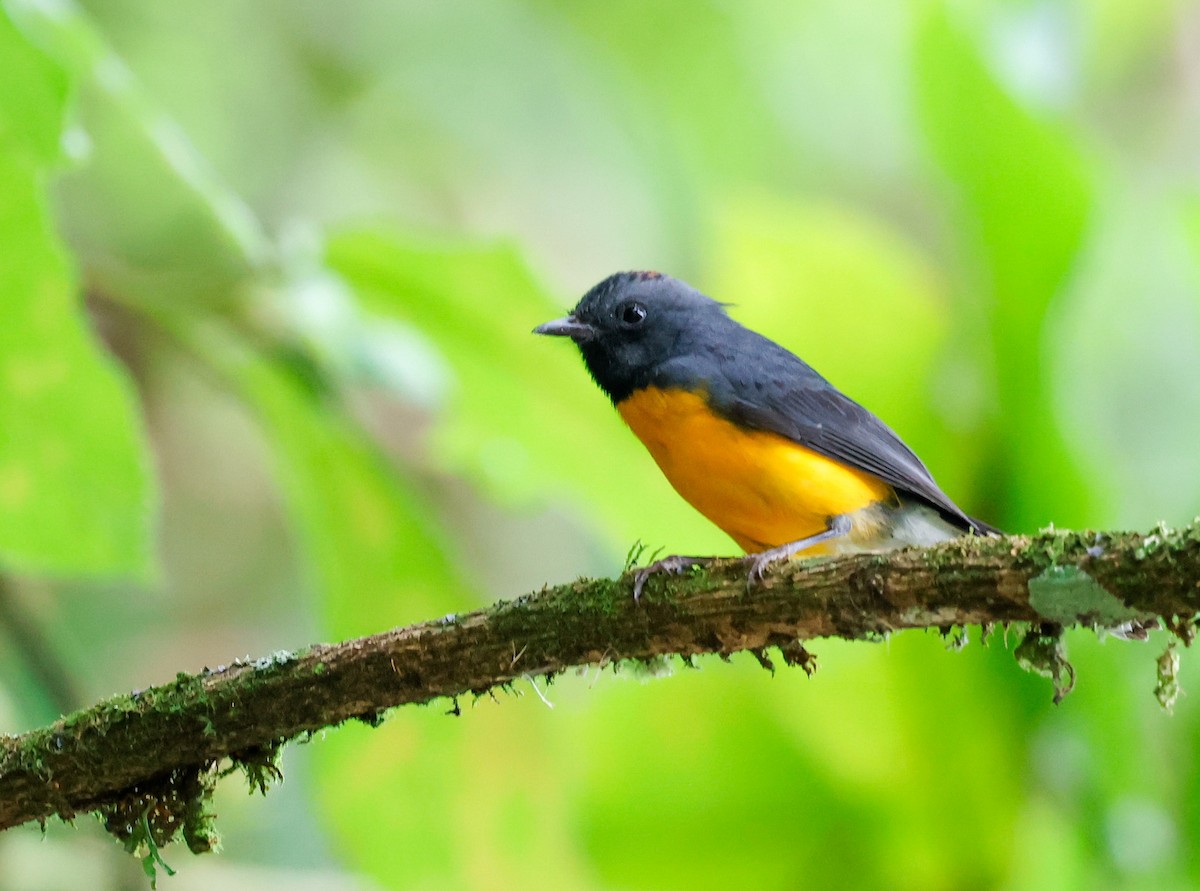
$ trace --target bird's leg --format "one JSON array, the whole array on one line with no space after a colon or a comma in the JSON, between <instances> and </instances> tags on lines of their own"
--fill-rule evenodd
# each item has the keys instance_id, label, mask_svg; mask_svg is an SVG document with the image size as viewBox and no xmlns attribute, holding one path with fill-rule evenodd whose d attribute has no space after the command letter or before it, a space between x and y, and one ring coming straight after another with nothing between
<instances>
[{"instance_id":1,"label":"bird's leg","mask_svg":"<svg viewBox=\"0 0 1200 891\"><path fill-rule=\"evenodd\" d=\"M849 515L839 515L830 518L826 529L814 535L754 554L747 555L745 560L750 566L748 582L751 585L762 580L765 570L772 564L789 559L799 552L820 543L845 536L851 531L852 523Z\"/></svg>"},{"instance_id":2,"label":"bird's leg","mask_svg":"<svg viewBox=\"0 0 1200 891\"><path fill-rule=\"evenodd\" d=\"M814 535L757 553L747 555L743 560L750 565L748 584L752 585L761 580L766 569L772 564L786 560L801 551L818 544L848 535L853 527L849 515L839 515L830 518L826 529ZM706 565L722 558L674 555L656 561L637 571L634 579L633 598L638 601L646 582L650 576L659 573L680 574L693 567Z\"/></svg>"},{"instance_id":3,"label":"bird's leg","mask_svg":"<svg viewBox=\"0 0 1200 891\"><path fill-rule=\"evenodd\" d=\"M633 597L634 601L638 601L647 579L652 575L659 573L680 574L693 567L706 565L720 558L714 557L702 557L675 555L658 560L639 570L634 577Z\"/></svg>"}]
</instances>

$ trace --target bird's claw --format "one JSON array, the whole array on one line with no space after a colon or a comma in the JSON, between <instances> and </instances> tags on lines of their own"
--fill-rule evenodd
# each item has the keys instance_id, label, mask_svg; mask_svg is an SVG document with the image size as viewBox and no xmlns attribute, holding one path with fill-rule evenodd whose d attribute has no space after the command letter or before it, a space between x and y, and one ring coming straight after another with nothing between
<instances>
[{"instance_id":1,"label":"bird's claw","mask_svg":"<svg viewBox=\"0 0 1200 891\"><path fill-rule=\"evenodd\" d=\"M768 568L775 563L788 558L770 550L759 553L747 555L743 561L750 566L747 578L747 588L750 589L762 581Z\"/></svg>"},{"instance_id":2,"label":"bird's claw","mask_svg":"<svg viewBox=\"0 0 1200 891\"><path fill-rule=\"evenodd\" d=\"M635 602L639 601L646 582L651 575L662 573L671 574L680 574L693 567L706 564L715 558L701 557L692 557L676 555L658 560L638 570L634 577L633 598Z\"/></svg>"},{"instance_id":3,"label":"bird's claw","mask_svg":"<svg viewBox=\"0 0 1200 891\"><path fill-rule=\"evenodd\" d=\"M767 569L773 564L790 560L796 555L820 543L846 535L850 530L850 520L846 515L830 517L829 526L822 532L753 554L749 554L743 559L750 567L747 582L747 590L752 589L754 585L763 581Z\"/></svg>"},{"instance_id":4,"label":"bird's claw","mask_svg":"<svg viewBox=\"0 0 1200 891\"><path fill-rule=\"evenodd\" d=\"M749 566L747 590L762 582L769 567L776 563L787 561L798 552L823 540L845 534L845 529L840 522L823 533L760 552L746 555L742 561ZM659 573L679 574L696 566L707 565L720 558L712 557L693 557L676 555L660 559L637 571L634 577L633 598L636 603L639 599L649 576Z\"/></svg>"}]
</instances>

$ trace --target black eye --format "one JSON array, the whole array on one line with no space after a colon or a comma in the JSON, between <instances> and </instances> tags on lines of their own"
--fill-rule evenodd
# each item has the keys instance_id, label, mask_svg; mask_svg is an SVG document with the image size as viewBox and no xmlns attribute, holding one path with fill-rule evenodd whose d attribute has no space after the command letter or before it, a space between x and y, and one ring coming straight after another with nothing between
<instances>
[{"instance_id":1,"label":"black eye","mask_svg":"<svg viewBox=\"0 0 1200 891\"><path fill-rule=\"evenodd\" d=\"M647 310L643 304L636 302L630 302L624 304L617 309L618 317L625 326L630 327L634 327L641 324L647 318Z\"/></svg>"}]
</instances>

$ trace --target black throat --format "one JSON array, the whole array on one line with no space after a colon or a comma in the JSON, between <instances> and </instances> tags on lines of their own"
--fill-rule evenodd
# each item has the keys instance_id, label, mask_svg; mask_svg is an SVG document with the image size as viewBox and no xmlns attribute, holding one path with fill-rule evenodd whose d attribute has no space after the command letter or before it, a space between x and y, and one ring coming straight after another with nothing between
<instances>
[{"instance_id":1,"label":"black throat","mask_svg":"<svg viewBox=\"0 0 1200 891\"><path fill-rule=\"evenodd\" d=\"M642 389L650 384L653 370L648 367L632 367L626 363L615 360L612 354L599 343L587 342L580 345L585 365L593 380L616 406L637 390Z\"/></svg>"}]
</instances>

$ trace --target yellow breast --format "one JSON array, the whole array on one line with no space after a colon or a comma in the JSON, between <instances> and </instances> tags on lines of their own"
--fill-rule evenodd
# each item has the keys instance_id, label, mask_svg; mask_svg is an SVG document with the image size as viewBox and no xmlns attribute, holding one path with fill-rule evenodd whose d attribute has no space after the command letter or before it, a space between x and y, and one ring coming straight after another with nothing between
<instances>
[{"instance_id":1,"label":"yellow breast","mask_svg":"<svg viewBox=\"0 0 1200 891\"><path fill-rule=\"evenodd\" d=\"M637 391L617 405L620 415L649 451L676 491L749 553L799 540L824 530L830 517L854 512L894 497L891 487L874 476L825 457L777 434L747 430L713 413L702 393L648 388ZM821 553L824 549L819 546L805 553Z\"/></svg>"}]
</instances>

